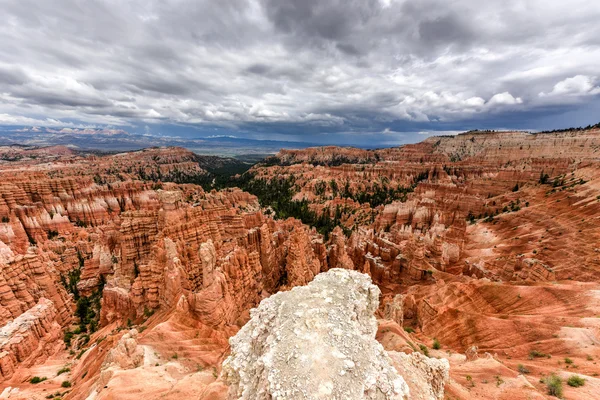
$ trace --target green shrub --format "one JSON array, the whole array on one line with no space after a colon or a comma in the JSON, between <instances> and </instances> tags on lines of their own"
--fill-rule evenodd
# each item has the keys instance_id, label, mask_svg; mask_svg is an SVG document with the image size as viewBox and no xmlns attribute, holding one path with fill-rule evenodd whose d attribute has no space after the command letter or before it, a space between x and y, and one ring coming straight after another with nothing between
<instances>
[{"instance_id":1,"label":"green shrub","mask_svg":"<svg viewBox=\"0 0 600 400\"><path fill-rule=\"evenodd\" d=\"M420 346L419 344L419 347L425 356L429 357L429 354L428 349L425 345L421 344Z\"/></svg>"},{"instance_id":2,"label":"green shrub","mask_svg":"<svg viewBox=\"0 0 600 400\"><path fill-rule=\"evenodd\" d=\"M571 375L567 381L567 384L572 387L579 387L584 385L585 383L585 379L580 377L577 375Z\"/></svg>"},{"instance_id":3,"label":"green shrub","mask_svg":"<svg viewBox=\"0 0 600 400\"><path fill-rule=\"evenodd\" d=\"M562 382L561 378L554 374L553 374L543 380L546 386L548 394L555 397L562 398L563 394L563 389Z\"/></svg>"},{"instance_id":4,"label":"green shrub","mask_svg":"<svg viewBox=\"0 0 600 400\"><path fill-rule=\"evenodd\" d=\"M518 364L517 370L518 368L519 373L523 374L527 374L531 372L522 364Z\"/></svg>"},{"instance_id":5,"label":"green shrub","mask_svg":"<svg viewBox=\"0 0 600 400\"><path fill-rule=\"evenodd\" d=\"M64 367L62 368L57 372L57 376L61 375L61 374L70 372L71 371L69 367Z\"/></svg>"},{"instance_id":6,"label":"green shrub","mask_svg":"<svg viewBox=\"0 0 600 400\"><path fill-rule=\"evenodd\" d=\"M153 309L149 309L146 307L144 307L144 312L143 312L145 317L148 318L152 316L154 314L155 310Z\"/></svg>"},{"instance_id":7,"label":"green shrub","mask_svg":"<svg viewBox=\"0 0 600 400\"><path fill-rule=\"evenodd\" d=\"M537 350L531 350L529 354L529 359L537 358L548 357L548 355L544 353Z\"/></svg>"},{"instance_id":8,"label":"green shrub","mask_svg":"<svg viewBox=\"0 0 600 400\"><path fill-rule=\"evenodd\" d=\"M564 359L565 363L569 365L573 364L573 360L567 357L567 358Z\"/></svg>"},{"instance_id":9,"label":"green shrub","mask_svg":"<svg viewBox=\"0 0 600 400\"><path fill-rule=\"evenodd\" d=\"M496 386L498 387L505 382L504 381L499 375L497 375L495 376L496 382Z\"/></svg>"},{"instance_id":10,"label":"green shrub","mask_svg":"<svg viewBox=\"0 0 600 400\"><path fill-rule=\"evenodd\" d=\"M88 344L90 340L90 336L87 334L83 335L82 335L80 339L79 346L84 346Z\"/></svg>"},{"instance_id":11,"label":"green shrub","mask_svg":"<svg viewBox=\"0 0 600 400\"><path fill-rule=\"evenodd\" d=\"M439 341L437 340L439 339L434 338L433 344L432 347L433 349L438 350L441 348L441 345Z\"/></svg>"},{"instance_id":12,"label":"green shrub","mask_svg":"<svg viewBox=\"0 0 600 400\"><path fill-rule=\"evenodd\" d=\"M63 339L66 345L66 347L70 347L71 345L71 341L74 335L74 333L70 331L66 331L65 330Z\"/></svg>"},{"instance_id":13,"label":"green shrub","mask_svg":"<svg viewBox=\"0 0 600 400\"><path fill-rule=\"evenodd\" d=\"M475 224L476 222L476 217L470 210L466 218L470 223L471 224Z\"/></svg>"},{"instance_id":14,"label":"green shrub","mask_svg":"<svg viewBox=\"0 0 600 400\"><path fill-rule=\"evenodd\" d=\"M411 327L405 327L403 328L405 332L409 333L413 333L415 332L413 328Z\"/></svg>"},{"instance_id":15,"label":"green shrub","mask_svg":"<svg viewBox=\"0 0 600 400\"><path fill-rule=\"evenodd\" d=\"M320 196L325 194L327 184L323 181L318 181L315 185L314 187L314 191L317 196Z\"/></svg>"},{"instance_id":16,"label":"green shrub","mask_svg":"<svg viewBox=\"0 0 600 400\"><path fill-rule=\"evenodd\" d=\"M471 375L466 375L466 379L468 383L469 383L471 387L474 387L475 385L473 381L473 379Z\"/></svg>"},{"instance_id":17,"label":"green shrub","mask_svg":"<svg viewBox=\"0 0 600 400\"><path fill-rule=\"evenodd\" d=\"M35 376L31 378L30 381L31 384L37 384L46 380L48 378L44 377L41 377Z\"/></svg>"},{"instance_id":18,"label":"green shrub","mask_svg":"<svg viewBox=\"0 0 600 400\"><path fill-rule=\"evenodd\" d=\"M96 332L98 329L98 320L94 319L92 319L91 321L90 319L89 328L90 332Z\"/></svg>"},{"instance_id":19,"label":"green shrub","mask_svg":"<svg viewBox=\"0 0 600 400\"><path fill-rule=\"evenodd\" d=\"M61 387L66 388L70 388L72 385L70 381L64 381L61 383Z\"/></svg>"}]
</instances>

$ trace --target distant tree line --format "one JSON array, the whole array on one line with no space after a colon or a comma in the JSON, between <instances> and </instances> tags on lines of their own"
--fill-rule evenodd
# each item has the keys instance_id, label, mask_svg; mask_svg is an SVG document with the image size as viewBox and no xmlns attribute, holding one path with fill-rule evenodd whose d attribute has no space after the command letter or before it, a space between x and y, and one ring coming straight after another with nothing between
<instances>
[{"instance_id":1,"label":"distant tree line","mask_svg":"<svg viewBox=\"0 0 600 400\"><path fill-rule=\"evenodd\" d=\"M600 123L598 123L594 125L589 125L585 127L573 127L561 129L549 130L537 132L540 133L546 133L567 132L571 132L584 131L596 129L600 129Z\"/></svg>"}]
</instances>

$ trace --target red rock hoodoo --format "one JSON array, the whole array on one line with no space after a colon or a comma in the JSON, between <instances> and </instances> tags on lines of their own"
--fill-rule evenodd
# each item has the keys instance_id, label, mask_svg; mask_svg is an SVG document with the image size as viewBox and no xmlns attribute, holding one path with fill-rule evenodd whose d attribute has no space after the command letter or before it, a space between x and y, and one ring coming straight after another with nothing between
<instances>
[{"instance_id":1,"label":"red rock hoodoo","mask_svg":"<svg viewBox=\"0 0 600 400\"><path fill-rule=\"evenodd\" d=\"M249 310L274 293L309 284L317 274L336 267L368 273L381 290L377 339L391 355L398 372L428 369L420 354L449 359L451 373L445 389L448 398L545 398L544 377L555 372L565 379L575 372L587 380L583 388L564 387L566 398L591 398L600 391L599 369L600 301L600 130L531 134L516 132L471 132L452 137L433 137L417 144L377 151L331 147L285 150L248 171L250 182L290 181L294 201L302 202L304 215L312 215L314 228L295 218L280 219L278 208L259 203L259 197L235 187L209 191L196 184L210 175L201 157L180 148L156 148L114 155L83 154L63 147L39 149L0 147L0 177L0 398L29 399L56 393L64 399L124 399L140 397L225 399L228 389L220 374L222 363L229 354L228 340L250 319ZM412 380L404 375L409 387L416 387L425 374ZM61 386L64 380L73 384L67 389ZM43 381L31 384L35 375Z\"/></svg>"}]
</instances>

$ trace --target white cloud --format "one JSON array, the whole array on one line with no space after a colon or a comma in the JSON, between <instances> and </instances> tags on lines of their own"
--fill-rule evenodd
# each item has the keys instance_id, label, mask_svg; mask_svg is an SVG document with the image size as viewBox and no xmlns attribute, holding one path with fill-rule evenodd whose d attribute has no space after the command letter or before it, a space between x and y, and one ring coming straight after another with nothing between
<instances>
[{"instance_id":1,"label":"white cloud","mask_svg":"<svg viewBox=\"0 0 600 400\"><path fill-rule=\"evenodd\" d=\"M208 0L134 0L123 2L100 0L73 8L71 0L20 0L2 4L6 22L0 29L0 124L51 125L59 121L80 121L87 124L179 123L216 125L230 128L279 133L288 128L296 134L302 127L329 132L359 131L366 126L375 132L399 129L391 124L398 121L418 125L478 120L485 124L486 116L517 106L527 112L546 105L571 105L575 97L589 99L600 92L596 76L600 62L600 3L586 0L560 1L556 0L492 1L484 7L476 0L385 0L375 1L325 0L316 2L283 0L231 0L216 3Z\"/></svg>"},{"instance_id":2,"label":"white cloud","mask_svg":"<svg viewBox=\"0 0 600 400\"><path fill-rule=\"evenodd\" d=\"M583 96L600 94L600 86L596 86L596 79L588 76L581 75L577 75L566 79L565 79L555 84L552 91L549 93L540 92L539 97L552 96Z\"/></svg>"},{"instance_id":3,"label":"white cloud","mask_svg":"<svg viewBox=\"0 0 600 400\"><path fill-rule=\"evenodd\" d=\"M147 113L146 118L160 118L161 116L162 115L153 109L150 109Z\"/></svg>"},{"instance_id":4,"label":"white cloud","mask_svg":"<svg viewBox=\"0 0 600 400\"><path fill-rule=\"evenodd\" d=\"M12 125L16 126L23 125L29 125L34 127L36 130L38 126L55 127L75 126L75 124L54 119L50 118L40 119L32 118L24 116L10 115L11 114L0 113L0 125Z\"/></svg>"},{"instance_id":5,"label":"white cloud","mask_svg":"<svg viewBox=\"0 0 600 400\"><path fill-rule=\"evenodd\" d=\"M405 136L405 133L401 132L395 131L389 128L385 128L382 132L379 132L383 135L391 135L399 137L401 137Z\"/></svg>"},{"instance_id":6,"label":"white cloud","mask_svg":"<svg viewBox=\"0 0 600 400\"><path fill-rule=\"evenodd\" d=\"M512 105L524 103L520 97L515 98L508 92L502 92L504 93L499 93L494 95L488 102L487 104L491 106L496 105Z\"/></svg>"}]
</instances>

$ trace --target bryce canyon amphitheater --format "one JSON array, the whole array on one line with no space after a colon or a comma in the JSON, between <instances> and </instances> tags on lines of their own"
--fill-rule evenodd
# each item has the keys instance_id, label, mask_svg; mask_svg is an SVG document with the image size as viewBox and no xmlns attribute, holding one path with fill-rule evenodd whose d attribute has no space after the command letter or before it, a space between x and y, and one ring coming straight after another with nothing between
<instances>
[{"instance_id":1,"label":"bryce canyon amphitheater","mask_svg":"<svg viewBox=\"0 0 600 400\"><path fill-rule=\"evenodd\" d=\"M420 143L378 150L332 147L283 150L239 175L216 178L200 157L182 148L155 148L116 154L78 152L66 147L1 147L0 156L0 399L372 399L549 399L548 379L559 376L566 399L593 399L600 390L600 127L587 129L545 133L471 131L455 136L431 137ZM565 384L574 374L586 380L580 388Z\"/></svg>"}]
</instances>

